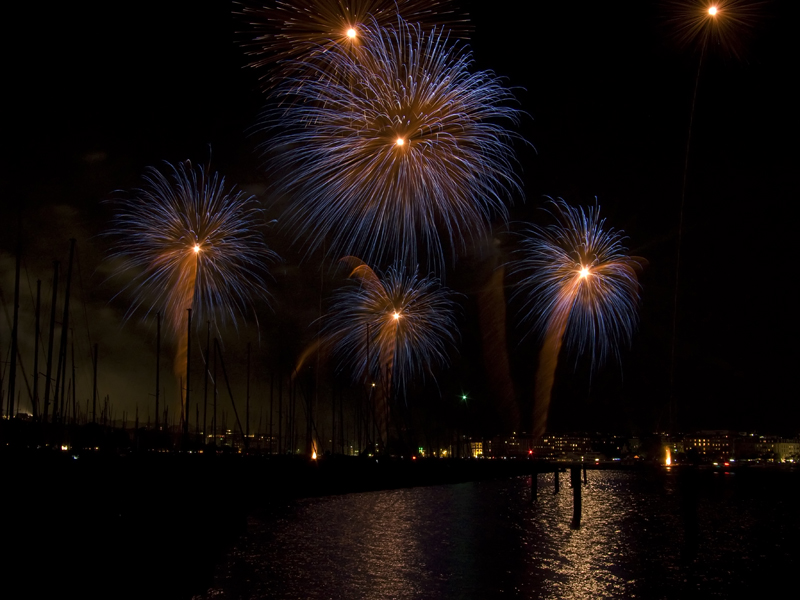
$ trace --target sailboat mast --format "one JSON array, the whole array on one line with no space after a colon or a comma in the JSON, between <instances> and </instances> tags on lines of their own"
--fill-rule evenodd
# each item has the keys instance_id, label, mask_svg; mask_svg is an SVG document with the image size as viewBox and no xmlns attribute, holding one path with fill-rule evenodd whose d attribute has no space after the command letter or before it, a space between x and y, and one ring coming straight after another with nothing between
<instances>
[{"instance_id":1,"label":"sailboat mast","mask_svg":"<svg viewBox=\"0 0 800 600\"><path fill-rule=\"evenodd\" d=\"M52 362L54 341L55 323L58 283L59 261L53 260L54 271L52 289L50 323L48 339L48 348L45 385L45 394L43 412L43 421L46 422L48 418L52 369Z\"/></svg>"},{"instance_id":2,"label":"sailboat mast","mask_svg":"<svg viewBox=\"0 0 800 600\"><path fill-rule=\"evenodd\" d=\"M36 308L35 319L34 359L33 374L32 412L34 421L38 420L38 369L40 326L41 294L41 281L40 278L37 282Z\"/></svg>"},{"instance_id":3,"label":"sailboat mast","mask_svg":"<svg viewBox=\"0 0 800 600\"><path fill-rule=\"evenodd\" d=\"M65 288L64 308L62 322L61 337L57 367L55 392L53 406L53 422L57 421L59 411L63 420L64 385L66 366L66 358L69 320L69 306L71 282L73 259L76 240L71 237L67 273L67 278ZM60 410L58 410L59 402L59 389L61 393L60 398Z\"/></svg>"},{"instance_id":4,"label":"sailboat mast","mask_svg":"<svg viewBox=\"0 0 800 600\"><path fill-rule=\"evenodd\" d=\"M191 348L191 334L192 310L190 307L188 310L187 335L187 352L186 375L186 389L184 415L184 435L186 440L188 441L189 429L189 423L190 391L190 370Z\"/></svg>"},{"instance_id":5,"label":"sailboat mast","mask_svg":"<svg viewBox=\"0 0 800 600\"><path fill-rule=\"evenodd\" d=\"M159 410L160 375L160 353L161 331L161 316L159 311L157 314L157 326L156 371L155 409L155 418L156 430L160 429L159 425L160 421Z\"/></svg>"},{"instance_id":6,"label":"sailboat mast","mask_svg":"<svg viewBox=\"0 0 800 600\"><path fill-rule=\"evenodd\" d=\"M21 258L21 245L18 241L16 253L15 278L13 315L11 349L11 353L9 358L10 364L7 413L9 420L14 416L16 385L16 368L18 349L18 330L19 308L19 289Z\"/></svg>"}]
</instances>

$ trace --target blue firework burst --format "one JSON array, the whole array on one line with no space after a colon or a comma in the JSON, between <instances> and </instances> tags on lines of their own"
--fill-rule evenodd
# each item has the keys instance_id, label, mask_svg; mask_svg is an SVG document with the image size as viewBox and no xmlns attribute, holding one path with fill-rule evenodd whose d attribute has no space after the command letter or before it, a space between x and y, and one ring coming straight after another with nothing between
<instances>
[{"instance_id":1,"label":"blue firework burst","mask_svg":"<svg viewBox=\"0 0 800 600\"><path fill-rule=\"evenodd\" d=\"M622 233L606 227L605 220L600 218L600 207L571 207L561 199L551 202L550 214L555 222L545 226L531 225L524 233L512 270L523 277L515 293L523 297L523 320L546 338L556 336L558 350L562 339L579 355L589 353L592 366L600 365L609 354L618 355L620 344L629 344L638 321L639 286L637 274L642 260L627 255Z\"/></svg>"},{"instance_id":2,"label":"blue firework burst","mask_svg":"<svg viewBox=\"0 0 800 600\"><path fill-rule=\"evenodd\" d=\"M254 197L232 187L226 189L225 180L217 174L210 175L201 167L195 169L187 162L175 166L167 164L167 174L150 167L144 176L145 185L126 198L113 201L116 210L109 235L115 240L111 257L119 260L118 274L130 277L127 287L134 290L135 299L128 314L143 306L148 312L155 310L163 312L176 333L181 330L187 308L193 308L200 322L207 319L217 322L235 321L256 298L267 298L266 280L267 265L278 258L267 246L262 229L264 223L261 210Z\"/></svg>"},{"instance_id":3,"label":"blue firework burst","mask_svg":"<svg viewBox=\"0 0 800 600\"><path fill-rule=\"evenodd\" d=\"M434 277L420 277L416 272L409 274L397 266L391 267L381 276L360 260L349 256L345 261L351 269L350 281L335 296L323 330L324 335L343 364L352 369L354 380L362 382L375 377L383 378L389 389L403 390L409 382L430 372L434 367L446 365L457 335L453 294Z\"/></svg>"},{"instance_id":4,"label":"blue firework burst","mask_svg":"<svg viewBox=\"0 0 800 600\"><path fill-rule=\"evenodd\" d=\"M446 254L453 257L472 239L486 235L493 217L506 218L506 203L521 190L514 169L513 133L504 124L517 124L520 113L514 106L513 94L492 71L470 72L471 54L449 42L441 32L426 33L419 27L400 20L391 28L371 24L357 53L334 48L327 55L335 69L323 69L311 62L305 66L315 75L287 82L277 93L284 104L268 112L265 125L272 137L262 147L269 156L277 191L289 197L288 223L311 249L325 245L332 256L359 255L371 264L417 264L422 255L434 271L442 272Z\"/></svg>"}]
</instances>

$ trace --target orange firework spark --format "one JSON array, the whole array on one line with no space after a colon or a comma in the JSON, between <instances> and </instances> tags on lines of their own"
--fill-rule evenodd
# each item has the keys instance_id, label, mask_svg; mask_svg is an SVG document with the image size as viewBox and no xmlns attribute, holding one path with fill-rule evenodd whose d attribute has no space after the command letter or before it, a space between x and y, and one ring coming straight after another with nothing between
<instances>
[{"instance_id":1,"label":"orange firework spark","mask_svg":"<svg viewBox=\"0 0 800 600\"><path fill-rule=\"evenodd\" d=\"M278 65L277 72L270 76L265 73L261 78L268 83L297 73L303 62L325 63L325 53L334 48L353 48L362 43L365 24L373 22L380 26L393 25L399 16L408 21L420 24L426 32L434 28L450 30L452 37L465 37L472 27L466 16L453 8L452 3L446 0L295 0L291 2L277 2L268 4L252 1L243 2L238 14L247 22L246 40L243 44L252 60L250 66L256 68L272 65Z\"/></svg>"},{"instance_id":2,"label":"orange firework spark","mask_svg":"<svg viewBox=\"0 0 800 600\"><path fill-rule=\"evenodd\" d=\"M745 42L752 34L758 22L764 2L751 0L671 0L666 3L666 15L665 22L679 45L698 49L704 52L706 48L720 51L726 54L737 56L741 54Z\"/></svg>"}]
</instances>

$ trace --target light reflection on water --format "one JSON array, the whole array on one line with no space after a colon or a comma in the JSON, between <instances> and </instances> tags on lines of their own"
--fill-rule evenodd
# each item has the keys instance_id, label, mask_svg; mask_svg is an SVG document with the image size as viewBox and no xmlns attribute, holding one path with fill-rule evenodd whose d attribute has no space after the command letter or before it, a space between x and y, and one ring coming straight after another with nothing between
<instances>
[{"instance_id":1,"label":"light reflection on water","mask_svg":"<svg viewBox=\"0 0 800 600\"><path fill-rule=\"evenodd\" d=\"M561 492L553 494L553 474L540 474L538 502L530 503L529 478L346 495L295 501L251 517L247 531L216 572L214 584L205 597L260 599L265 598L491 598L502 596L525 598L736 598L746 590L764 592L764 587L778 589L789 580L789 568L798 558L796 550L800 519L793 508L798 477L787 486L740 485L721 473L683 480L673 472L590 471L588 485L584 485L581 529L572 529L573 496L567 476L561 475Z\"/></svg>"}]
</instances>

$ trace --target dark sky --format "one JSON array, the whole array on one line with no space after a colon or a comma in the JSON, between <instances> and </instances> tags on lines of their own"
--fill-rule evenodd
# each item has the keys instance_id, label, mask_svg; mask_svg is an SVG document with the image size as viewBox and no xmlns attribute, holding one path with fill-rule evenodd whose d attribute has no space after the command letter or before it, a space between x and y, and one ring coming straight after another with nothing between
<instances>
[{"instance_id":1,"label":"dark sky","mask_svg":"<svg viewBox=\"0 0 800 600\"><path fill-rule=\"evenodd\" d=\"M66 261L69 237L77 238L80 279L74 313L79 395L90 395L88 356L91 343L100 343L101 393L110 395L121 413L150 402L154 331L152 323L121 320L128 305L103 258L110 207L101 201L140 184L144 167L188 159L206 164L268 203L270 180L254 147L263 140L253 128L265 103L254 71L235 41L241 26L232 18L229 1L88 2L44 8L35 4L13 8L4 19L14 31L4 53L5 96L0 195L2 214L0 270L4 310L10 311L13 288L13 248L19 231L24 253L23 326L32 328L32 294L39 277L48 303L53 258ZM540 220L544 196L561 197L573 204L592 204L596 196L610 225L626 232L631 253L645 258L640 326L630 350L590 378L583 363L562 357L555 391L551 425L563 429L616 429L640 432L667 428L676 244L684 160L699 55L696 48L679 48L664 21L670 15L664 2L577 2L529 2L525 15L511 2L462 2L475 25L470 44L478 68L489 68L507 78L526 114L519 131L536 149L519 147L520 174L526 191L510 210L514 221ZM675 383L680 428L728 428L796 433L800 430L800 405L793 381L796 362L797 302L791 288L798 190L796 139L798 96L794 84L798 56L792 24L798 15L795 2L777 0L760 4L752 37L737 46L738 56L709 51L700 68L688 166L679 293ZM260 333L246 325L226 343L226 352L241 363L247 341L254 343L260 394L274 365L289 364L314 335L310 323L319 315L319 293L308 294L308 281L320 281L318 261L301 262L301 252L276 233L271 242L286 260L274 269L272 310L260 309ZM465 260L447 282L466 293L461 350L451 370L439 377L444 395L461 386L490 406L492 391L481 376L474 302ZM520 340L511 304L509 330L511 362L519 396L528 398L538 350L534 339ZM4 314L0 326L0 351L6 361L11 330ZM30 380L32 343L27 333L22 354Z\"/></svg>"}]
</instances>

